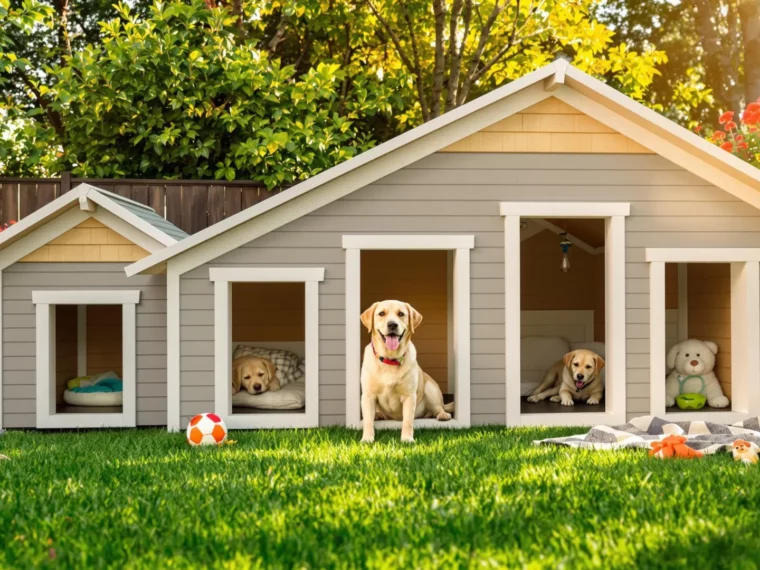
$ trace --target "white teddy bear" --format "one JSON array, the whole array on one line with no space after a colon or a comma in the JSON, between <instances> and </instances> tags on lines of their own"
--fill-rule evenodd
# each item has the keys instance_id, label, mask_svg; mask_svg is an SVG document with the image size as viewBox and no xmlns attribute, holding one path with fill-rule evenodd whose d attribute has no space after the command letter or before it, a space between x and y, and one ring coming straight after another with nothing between
<instances>
[{"instance_id":1,"label":"white teddy bear","mask_svg":"<svg viewBox=\"0 0 760 570\"><path fill-rule=\"evenodd\" d=\"M707 399L708 405L714 408L726 408L730 403L723 393L717 377L713 371L718 347L714 342L690 339L674 345L667 354L667 366L670 371L666 380L666 407L675 406L676 397L683 393L702 393Z\"/></svg>"}]
</instances>

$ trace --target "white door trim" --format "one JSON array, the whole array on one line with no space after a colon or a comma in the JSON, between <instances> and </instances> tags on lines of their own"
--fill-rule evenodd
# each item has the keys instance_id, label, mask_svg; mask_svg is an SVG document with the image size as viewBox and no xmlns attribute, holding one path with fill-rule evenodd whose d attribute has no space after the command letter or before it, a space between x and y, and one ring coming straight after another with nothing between
<instances>
[{"instance_id":1,"label":"white door trim","mask_svg":"<svg viewBox=\"0 0 760 570\"><path fill-rule=\"evenodd\" d=\"M540 202L504 202L499 205L505 224L504 244L505 250L505 368L506 396L506 421L508 426L533 425L578 425L617 424L626 422L626 334L625 309L625 218L630 212L630 203ZM604 412L521 414L521 358L520 243L520 221L522 217L605 218L605 254L606 368L605 407Z\"/></svg>"},{"instance_id":2,"label":"white door trim","mask_svg":"<svg viewBox=\"0 0 760 570\"><path fill-rule=\"evenodd\" d=\"M346 323L346 426L356 428L361 426L360 400L361 396L360 376L361 364L361 330L359 319L361 312L361 250L440 250L453 251L453 316L454 340L453 344L455 368L455 406L454 419L447 422L424 419L415 420L415 427L469 427L471 422L470 395L470 249L474 248L474 235L388 235L344 235L342 243L346 253L345 279ZM398 429L401 422L383 420L374 422L377 429Z\"/></svg>"}]
</instances>

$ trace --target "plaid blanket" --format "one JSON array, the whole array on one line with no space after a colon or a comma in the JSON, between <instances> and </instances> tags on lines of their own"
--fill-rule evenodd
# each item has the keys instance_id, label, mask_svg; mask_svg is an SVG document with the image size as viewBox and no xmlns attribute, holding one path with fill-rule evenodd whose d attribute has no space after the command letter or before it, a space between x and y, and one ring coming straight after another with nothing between
<instances>
[{"instance_id":1,"label":"plaid blanket","mask_svg":"<svg viewBox=\"0 0 760 570\"><path fill-rule=\"evenodd\" d=\"M534 445L560 445L578 448L597 449L642 448L650 449L650 442L659 440L670 435L681 435L687 438L686 446L709 455L721 451L730 451L732 443L737 439L743 439L760 445L760 418L756 417L729 425L702 421L687 421L673 422L653 416L643 416L632 419L628 423L617 426L597 426L592 428L585 434L534 441Z\"/></svg>"}]
</instances>

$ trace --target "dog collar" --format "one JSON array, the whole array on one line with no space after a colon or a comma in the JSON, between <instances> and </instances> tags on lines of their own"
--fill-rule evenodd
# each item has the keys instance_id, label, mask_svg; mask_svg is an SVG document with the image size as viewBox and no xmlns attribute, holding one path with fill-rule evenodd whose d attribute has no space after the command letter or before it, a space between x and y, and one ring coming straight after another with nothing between
<instances>
[{"instance_id":1,"label":"dog collar","mask_svg":"<svg viewBox=\"0 0 760 570\"><path fill-rule=\"evenodd\" d=\"M374 347L374 343L371 342L373 353L378 359L382 363L393 366L402 366L404 358L405 355L398 359L392 359L388 358L378 355Z\"/></svg>"}]
</instances>

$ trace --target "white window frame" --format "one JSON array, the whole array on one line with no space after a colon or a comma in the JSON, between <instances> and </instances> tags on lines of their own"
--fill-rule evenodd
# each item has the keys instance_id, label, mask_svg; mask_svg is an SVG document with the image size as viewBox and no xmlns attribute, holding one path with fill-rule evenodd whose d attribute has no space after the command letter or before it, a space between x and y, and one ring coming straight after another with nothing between
<instances>
[{"instance_id":1,"label":"white window frame","mask_svg":"<svg viewBox=\"0 0 760 570\"><path fill-rule=\"evenodd\" d=\"M136 427L136 306L140 298L140 290L78 290L60 291L32 291L32 300L36 308L36 426L41 429L58 429L120 427ZM70 413L56 414L56 403L52 395L52 387L55 377L56 358L55 333L56 314L55 309L57 305L122 305L122 366L123 396L122 413L92 413L80 414Z\"/></svg>"},{"instance_id":2,"label":"white window frame","mask_svg":"<svg viewBox=\"0 0 760 570\"><path fill-rule=\"evenodd\" d=\"M506 422L510 426L545 425L579 425L620 424L626 422L626 346L625 281L625 218L630 215L630 203L621 202L502 202L499 208L505 224L505 342ZM605 220L605 336L606 362L605 411L582 413L564 412L521 414L521 355L520 226L521 218L601 218Z\"/></svg>"},{"instance_id":3,"label":"white window frame","mask_svg":"<svg viewBox=\"0 0 760 570\"><path fill-rule=\"evenodd\" d=\"M453 310L449 318L453 320L454 401L455 405L454 418L446 423L433 419L417 419L413 422L416 428L457 428L470 426L470 252L474 247L474 235L449 234L443 235L418 234L412 235L363 235L343 235L342 245L346 253L346 295L346 426L354 428L361 428L360 382L361 360L361 332L359 317L363 309L361 305L361 250L444 250L453 252ZM377 420L374 426L379 429L400 429L401 421Z\"/></svg>"},{"instance_id":4,"label":"white window frame","mask_svg":"<svg viewBox=\"0 0 760 570\"><path fill-rule=\"evenodd\" d=\"M760 249L740 248L646 248L644 257L650 265L650 414L676 421L693 420L695 416L693 412L666 413L665 400L666 396L665 281L665 263L730 263L731 279L731 316L732 388L731 409L724 412L710 412L699 417L713 422L730 423L760 415L760 379L756 375L760 367L760 277Z\"/></svg>"},{"instance_id":5,"label":"white window frame","mask_svg":"<svg viewBox=\"0 0 760 570\"><path fill-rule=\"evenodd\" d=\"M240 267L230 268L213 268L209 269L210 279L214 284L215 362L214 371L215 413L223 418L229 429L292 428L319 427L319 294L318 283L324 280L325 268ZM303 413L233 414L231 394L232 364L232 324L231 313L232 307L231 284L235 282L303 282L305 291L305 409Z\"/></svg>"}]
</instances>

